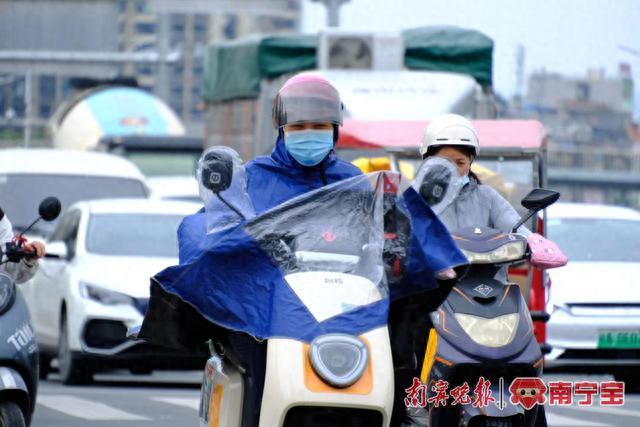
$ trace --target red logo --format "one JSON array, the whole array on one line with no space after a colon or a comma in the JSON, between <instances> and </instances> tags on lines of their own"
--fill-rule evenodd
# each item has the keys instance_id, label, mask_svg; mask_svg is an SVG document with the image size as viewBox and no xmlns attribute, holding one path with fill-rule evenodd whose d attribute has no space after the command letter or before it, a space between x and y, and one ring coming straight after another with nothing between
<instances>
[{"instance_id":1,"label":"red logo","mask_svg":"<svg viewBox=\"0 0 640 427\"><path fill-rule=\"evenodd\" d=\"M145 117L136 117L132 116L130 117L125 117L120 120L120 124L124 127L135 127L144 126L148 125L149 120Z\"/></svg>"},{"instance_id":2,"label":"red logo","mask_svg":"<svg viewBox=\"0 0 640 427\"><path fill-rule=\"evenodd\" d=\"M544 405L546 398L547 387L541 378L531 377L517 377L510 385L509 390L511 394L510 401L514 404L519 404L524 408L528 410L532 409L536 404Z\"/></svg>"},{"instance_id":3,"label":"red logo","mask_svg":"<svg viewBox=\"0 0 640 427\"><path fill-rule=\"evenodd\" d=\"M336 240L336 234L330 231L326 231L322 233L322 235L323 239L327 242L332 242Z\"/></svg>"}]
</instances>

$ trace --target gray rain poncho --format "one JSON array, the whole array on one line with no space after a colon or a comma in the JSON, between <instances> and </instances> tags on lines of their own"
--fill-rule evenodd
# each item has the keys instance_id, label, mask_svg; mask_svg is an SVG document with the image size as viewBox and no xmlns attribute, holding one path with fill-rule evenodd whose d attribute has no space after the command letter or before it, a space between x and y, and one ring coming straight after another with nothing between
<instances>
[{"instance_id":1,"label":"gray rain poncho","mask_svg":"<svg viewBox=\"0 0 640 427\"><path fill-rule=\"evenodd\" d=\"M423 163L412 184L421 195L433 198L434 189L443 188L442 196L431 201L430 205L449 231L453 231L467 227L489 227L508 233L521 217L509 202L490 186L478 184L472 177L468 184L462 185L462 179L458 174L456 166L448 160L442 157L435 156L429 158ZM532 233L525 227L519 227L518 232L527 236Z\"/></svg>"}]
</instances>

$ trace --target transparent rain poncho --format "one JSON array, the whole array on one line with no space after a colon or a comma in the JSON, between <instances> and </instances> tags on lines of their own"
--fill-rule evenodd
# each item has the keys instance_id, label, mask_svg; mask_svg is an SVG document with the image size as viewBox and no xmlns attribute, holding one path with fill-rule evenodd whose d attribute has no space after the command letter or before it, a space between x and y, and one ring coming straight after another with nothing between
<instances>
[{"instance_id":1,"label":"transparent rain poncho","mask_svg":"<svg viewBox=\"0 0 640 427\"><path fill-rule=\"evenodd\" d=\"M163 270L152 279L152 296L143 327L141 336L166 341L170 331L177 331L189 324L197 324L196 314L223 328L245 332L257 338L286 337L308 342L325 333L343 333L357 335L387 324L389 300L422 292L436 287L435 272L466 263L446 229L421 197L410 186L406 189L398 174L391 172L377 172L347 179L298 196L239 225L208 234L204 240L200 254L186 263ZM392 237L385 231L386 219L396 205L411 226L396 234L405 233L404 249L396 254L402 262L404 279L390 284L385 278L385 242ZM174 320L168 321L165 309L172 306ZM227 213L221 205L213 211ZM238 201L228 194L230 201Z\"/></svg>"},{"instance_id":2,"label":"transparent rain poncho","mask_svg":"<svg viewBox=\"0 0 640 427\"><path fill-rule=\"evenodd\" d=\"M456 198L463 186L463 181L454 163L444 157L434 156L425 160L421 166L412 182L412 186L417 193L421 195L436 215L442 213Z\"/></svg>"},{"instance_id":3,"label":"transparent rain poncho","mask_svg":"<svg viewBox=\"0 0 640 427\"><path fill-rule=\"evenodd\" d=\"M218 232L235 226L246 220L253 218L255 214L254 208L246 189L246 172L239 154L231 148L222 146L208 148L198 162L196 177L199 185L199 191L205 207L206 217L207 233Z\"/></svg>"}]
</instances>

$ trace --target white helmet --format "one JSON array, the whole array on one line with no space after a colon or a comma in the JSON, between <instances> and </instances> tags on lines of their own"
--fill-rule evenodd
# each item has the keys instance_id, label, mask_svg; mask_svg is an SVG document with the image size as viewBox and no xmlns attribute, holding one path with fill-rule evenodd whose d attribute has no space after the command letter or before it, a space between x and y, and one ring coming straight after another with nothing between
<instances>
[{"instance_id":1,"label":"white helmet","mask_svg":"<svg viewBox=\"0 0 640 427\"><path fill-rule=\"evenodd\" d=\"M420 149L420 153L423 159L431 147L444 146L444 145L463 146L471 148L474 152L474 158L479 154L479 141L476 130L468 119L456 114L446 114L433 120L427 127L425 131Z\"/></svg>"}]
</instances>

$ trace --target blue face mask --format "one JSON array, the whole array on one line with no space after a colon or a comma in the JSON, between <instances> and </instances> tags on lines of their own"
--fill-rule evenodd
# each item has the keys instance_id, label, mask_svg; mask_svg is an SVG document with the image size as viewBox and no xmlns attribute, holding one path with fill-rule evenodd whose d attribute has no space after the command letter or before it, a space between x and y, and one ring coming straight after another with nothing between
<instances>
[{"instance_id":1,"label":"blue face mask","mask_svg":"<svg viewBox=\"0 0 640 427\"><path fill-rule=\"evenodd\" d=\"M333 147L333 130L302 130L298 131L285 132L285 146L287 150L296 161L304 166L314 166L320 163L329 153Z\"/></svg>"},{"instance_id":2,"label":"blue face mask","mask_svg":"<svg viewBox=\"0 0 640 427\"><path fill-rule=\"evenodd\" d=\"M468 174L465 174L465 175L461 177L462 181L462 185L463 187L470 182L470 180Z\"/></svg>"}]
</instances>

